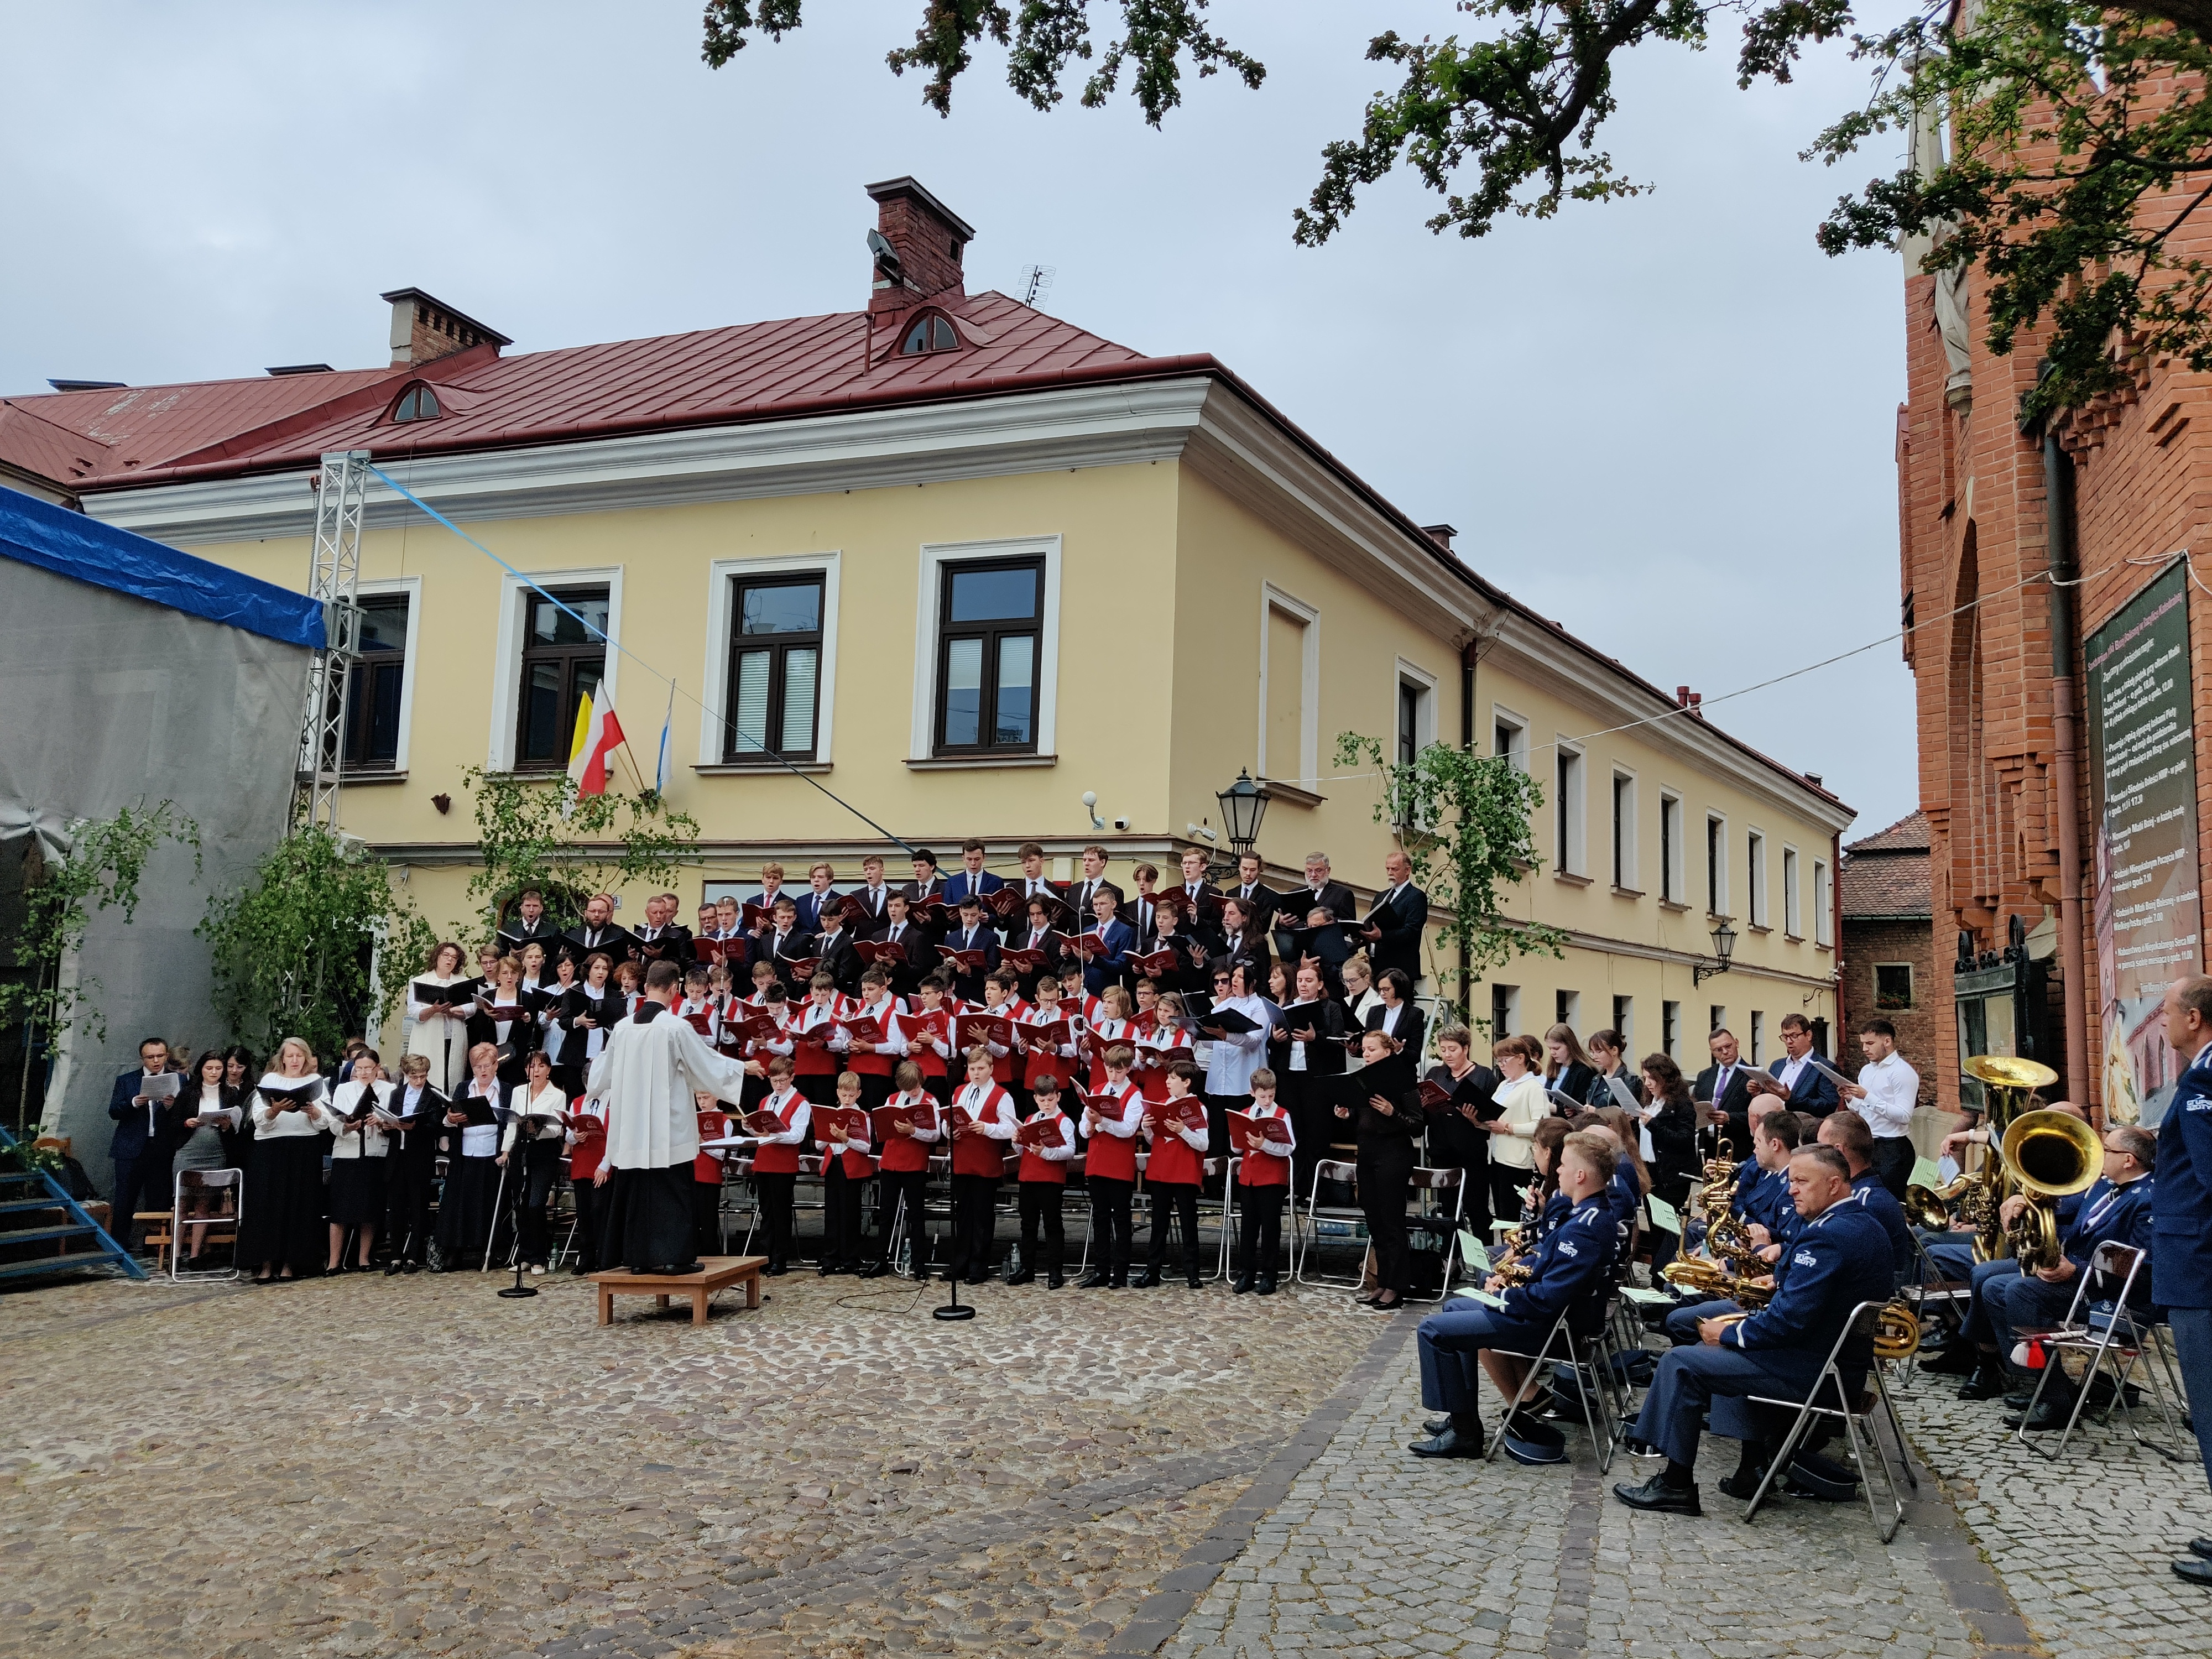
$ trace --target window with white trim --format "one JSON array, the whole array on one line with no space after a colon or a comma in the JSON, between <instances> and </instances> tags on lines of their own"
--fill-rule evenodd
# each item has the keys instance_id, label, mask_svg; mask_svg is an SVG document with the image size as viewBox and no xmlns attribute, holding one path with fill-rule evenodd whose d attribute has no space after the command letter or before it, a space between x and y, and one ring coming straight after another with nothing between
<instances>
[{"instance_id":1,"label":"window with white trim","mask_svg":"<svg viewBox=\"0 0 2212 1659\"><path fill-rule=\"evenodd\" d=\"M1632 1054L1635 1048L1634 1024L1634 998L1628 995L1616 995L1612 999L1613 1011L1613 1029L1620 1032L1623 1040L1624 1052Z\"/></svg>"},{"instance_id":2,"label":"window with white trim","mask_svg":"<svg viewBox=\"0 0 2212 1659\"><path fill-rule=\"evenodd\" d=\"M1793 939L1802 938L1802 922L1799 879L1799 856L1796 849L1785 845L1782 858L1782 875L1784 930L1787 936Z\"/></svg>"},{"instance_id":3,"label":"window with white trim","mask_svg":"<svg viewBox=\"0 0 2212 1659\"><path fill-rule=\"evenodd\" d=\"M1672 903L1683 903L1686 887L1685 865L1684 804L1680 795L1662 792L1660 805L1661 878L1661 899Z\"/></svg>"},{"instance_id":4,"label":"window with white trim","mask_svg":"<svg viewBox=\"0 0 2212 1659\"><path fill-rule=\"evenodd\" d=\"M1491 987L1491 1036L1493 1042L1518 1032L1520 1028L1520 987L1494 983Z\"/></svg>"},{"instance_id":5,"label":"window with white trim","mask_svg":"<svg viewBox=\"0 0 2212 1659\"><path fill-rule=\"evenodd\" d=\"M1318 735L1319 611L1268 584L1263 584L1259 727L1255 767L1259 776L1312 790L1318 773Z\"/></svg>"},{"instance_id":6,"label":"window with white trim","mask_svg":"<svg viewBox=\"0 0 2212 1659\"><path fill-rule=\"evenodd\" d=\"M1528 769L1528 723L1524 719L1493 707L1492 755L1506 758L1519 770L1525 774Z\"/></svg>"},{"instance_id":7,"label":"window with white trim","mask_svg":"<svg viewBox=\"0 0 2212 1659\"><path fill-rule=\"evenodd\" d=\"M348 776L367 776L406 770L416 661L413 646L419 628L420 581L412 578L388 583L361 583L356 601L362 614L356 644L357 655L349 680L342 764Z\"/></svg>"},{"instance_id":8,"label":"window with white trim","mask_svg":"<svg viewBox=\"0 0 2212 1659\"><path fill-rule=\"evenodd\" d=\"M1813 861L1812 901L1813 906L1813 936L1816 945L1826 946L1832 944L1832 907L1829 866L1826 860L1816 858Z\"/></svg>"},{"instance_id":9,"label":"window with white trim","mask_svg":"<svg viewBox=\"0 0 2212 1659\"><path fill-rule=\"evenodd\" d=\"M1754 830L1748 833L1747 841L1749 923L1755 927L1770 927L1765 842L1765 836Z\"/></svg>"},{"instance_id":10,"label":"window with white trim","mask_svg":"<svg viewBox=\"0 0 2212 1659\"><path fill-rule=\"evenodd\" d=\"M1719 815L1709 814L1706 823L1705 875L1707 909L1715 917L1728 915L1729 890L1726 846L1727 839L1727 820Z\"/></svg>"},{"instance_id":11,"label":"window with white trim","mask_svg":"<svg viewBox=\"0 0 2212 1659\"><path fill-rule=\"evenodd\" d=\"M816 757L823 637L824 580L819 574L730 577L732 625L722 760L729 764L772 757L809 762Z\"/></svg>"},{"instance_id":12,"label":"window with white trim","mask_svg":"<svg viewBox=\"0 0 2212 1659\"><path fill-rule=\"evenodd\" d=\"M1579 1030L1579 994L1577 991L1563 989L1555 991L1555 1023L1565 1024Z\"/></svg>"},{"instance_id":13,"label":"window with white trim","mask_svg":"<svg viewBox=\"0 0 2212 1659\"><path fill-rule=\"evenodd\" d=\"M1054 536L955 544L926 544L921 548L910 762L923 765L1048 764L1054 740L1060 540Z\"/></svg>"},{"instance_id":14,"label":"window with white trim","mask_svg":"<svg viewBox=\"0 0 2212 1659\"><path fill-rule=\"evenodd\" d=\"M1681 1002L1675 1000L1663 1000L1662 1005L1662 1050L1680 1064L1681 1060Z\"/></svg>"},{"instance_id":15,"label":"window with white trim","mask_svg":"<svg viewBox=\"0 0 2212 1659\"><path fill-rule=\"evenodd\" d=\"M597 692L605 673L610 593L605 586L531 591L526 600L514 766L515 770L563 770L568 766L580 708Z\"/></svg>"},{"instance_id":16,"label":"window with white trim","mask_svg":"<svg viewBox=\"0 0 2212 1659\"><path fill-rule=\"evenodd\" d=\"M1559 873L1586 874L1584 778L1584 757L1581 752L1561 743L1555 750L1553 803L1554 810L1554 867Z\"/></svg>"},{"instance_id":17,"label":"window with white trim","mask_svg":"<svg viewBox=\"0 0 2212 1659\"><path fill-rule=\"evenodd\" d=\"M1612 885L1622 890L1635 890L1638 886L1638 866L1636 784L1634 775L1615 771L1611 781Z\"/></svg>"}]
</instances>

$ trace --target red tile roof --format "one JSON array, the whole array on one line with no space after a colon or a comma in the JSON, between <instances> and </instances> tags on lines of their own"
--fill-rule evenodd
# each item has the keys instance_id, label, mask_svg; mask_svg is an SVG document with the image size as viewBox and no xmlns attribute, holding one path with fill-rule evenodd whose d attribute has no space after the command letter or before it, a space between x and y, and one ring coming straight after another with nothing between
<instances>
[{"instance_id":1,"label":"red tile roof","mask_svg":"<svg viewBox=\"0 0 2212 1659\"><path fill-rule=\"evenodd\" d=\"M997 294L941 295L931 303L952 316L964 340L961 350L901 357L896 348L915 310L872 319L866 313L836 313L506 356L480 347L423 366L15 398L3 406L90 449L63 479L91 489L301 466L331 449L365 447L381 453L416 454L560 441L660 428L763 420L872 405L988 394L1100 379L1220 369L1211 356L1148 357ZM417 379L432 384L444 414L434 422L393 425L386 416L401 388ZM0 456L17 459L13 426L0 426Z\"/></svg>"},{"instance_id":2,"label":"red tile roof","mask_svg":"<svg viewBox=\"0 0 2212 1659\"><path fill-rule=\"evenodd\" d=\"M1924 811L1917 810L1905 817L1858 841L1845 843L1843 849L1845 854L1917 851L1925 854L1931 848L1930 833Z\"/></svg>"},{"instance_id":3,"label":"red tile roof","mask_svg":"<svg viewBox=\"0 0 2212 1659\"><path fill-rule=\"evenodd\" d=\"M1918 811L1864 839L1844 846L1838 872L1839 908L1846 919L1927 920L1932 917L1930 844L1925 815Z\"/></svg>"}]
</instances>

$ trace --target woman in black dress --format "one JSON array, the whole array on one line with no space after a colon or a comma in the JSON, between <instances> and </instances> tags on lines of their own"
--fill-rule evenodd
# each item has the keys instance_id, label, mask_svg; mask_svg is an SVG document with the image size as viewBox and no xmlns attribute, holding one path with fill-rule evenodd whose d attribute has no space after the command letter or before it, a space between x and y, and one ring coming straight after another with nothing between
<instances>
[{"instance_id":1,"label":"woman in black dress","mask_svg":"<svg viewBox=\"0 0 2212 1659\"><path fill-rule=\"evenodd\" d=\"M325 1133L335 1126L335 1118L323 1103L323 1085L306 1042L294 1036L281 1043L273 1068L257 1085L249 1115L255 1134L248 1158L237 1249L238 1262L254 1267L253 1282L288 1281L316 1270L324 1256L323 1153Z\"/></svg>"},{"instance_id":2,"label":"woman in black dress","mask_svg":"<svg viewBox=\"0 0 2212 1659\"><path fill-rule=\"evenodd\" d=\"M1342 1074L1345 1068L1343 1006L1325 993L1319 968L1301 964L1296 969L1293 997L1279 1009L1271 1041L1269 1063L1278 1079L1278 1099L1291 1116L1294 1138L1293 1194L1310 1194L1315 1166L1328 1155L1331 1142L1340 1138L1330 1110L1328 1079Z\"/></svg>"},{"instance_id":3,"label":"woman in black dress","mask_svg":"<svg viewBox=\"0 0 2212 1659\"><path fill-rule=\"evenodd\" d=\"M1695 1107L1687 1083L1678 1064L1664 1053L1654 1053L1641 1063L1648 1103L1644 1111L1643 1132L1649 1140L1654 1194L1680 1212L1686 1206L1693 1183L1702 1176L1703 1168L1698 1154ZM1652 1253L1653 1279L1675 1258L1680 1244L1679 1233L1655 1227Z\"/></svg>"},{"instance_id":4,"label":"woman in black dress","mask_svg":"<svg viewBox=\"0 0 2212 1659\"><path fill-rule=\"evenodd\" d=\"M348 1231L356 1233L358 1269L369 1269L375 1238L386 1211L387 1161L390 1147L386 1125L392 1121L389 1108L396 1087L383 1078L379 1054L366 1048L356 1055L349 1079L332 1091L331 1109L341 1123L332 1147L328 1212L328 1273L345 1271L344 1244Z\"/></svg>"},{"instance_id":5,"label":"woman in black dress","mask_svg":"<svg viewBox=\"0 0 2212 1659\"><path fill-rule=\"evenodd\" d=\"M1456 1167L1462 1171L1462 1223L1480 1238L1486 1237L1490 1220L1489 1134L1480 1127L1484 1113L1492 1109L1497 1074L1474 1060L1472 1034L1463 1025L1449 1024L1441 1027L1434 1037L1438 1062L1428 1069L1424 1079L1451 1096L1444 1103L1426 1109L1430 1163L1436 1168Z\"/></svg>"},{"instance_id":6,"label":"woman in black dress","mask_svg":"<svg viewBox=\"0 0 2212 1659\"><path fill-rule=\"evenodd\" d=\"M1371 1030L1363 1039L1364 1065L1356 1074L1357 1108L1338 1104L1336 1115L1353 1120L1357 1139L1357 1189L1375 1256L1376 1293L1358 1298L1381 1311L1393 1311L1403 1304L1409 1289L1407 1212L1418 1141L1425 1127L1410 1058L1394 1051L1389 1036Z\"/></svg>"},{"instance_id":7,"label":"woman in black dress","mask_svg":"<svg viewBox=\"0 0 2212 1659\"><path fill-rule=\"evenodd\" d=\"M489 1042L477 1043L467 1054L471 1076L451 1098L445 1117L447 1167L439 1200L434 1240L439 1250L431 1265L434 1272L449 1271L481 1261L490 1243L498 1181L498 1109L506 1097L499 1077L501 1060L497 1047Z\"/></svg>"},{"instance_id":8,"label":"woman in black dress","mask_svg":"<svg viewBox=\"0 0 2212 1659\"><path fill-rule=\"evenodd\" d=\"M1412 1066L1418 1066L1425 1048L1425 1014L1411 1001L1413 988L1411 977L1400 969L1385 969L1374 984L1381 1003L1369 1009L1364 1023L1364 1030L1378 1030L1392 1036Z\"/></svg>"},{"instance_id":9,"label":"woman in black dress","mask_svg":"<svg viewBox=\"0 0 2212 1659\"><path fill-rule=\"evenodd\" d=\"M178 1202L186 1223L191 1224L187 1261L197 1261L204 1253L205 1238L212 1221L222 1212L223 1189L180 1180L185 1174L237 1169L238 1149L232 1112L244 1117L245 1093L226 1081L228 1069L223 1053L211 1048L201 1055L165 1115L173 1125L169 1139L176 1149L173 1167L179 1177Z\"/></svg>"}]
</instances>

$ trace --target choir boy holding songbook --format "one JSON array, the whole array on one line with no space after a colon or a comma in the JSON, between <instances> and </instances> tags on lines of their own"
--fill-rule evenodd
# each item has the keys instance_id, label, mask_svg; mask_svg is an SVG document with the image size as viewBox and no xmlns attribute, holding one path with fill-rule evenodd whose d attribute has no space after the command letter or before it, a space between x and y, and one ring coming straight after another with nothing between
<instances>
[{"instance_id":1,"label":"choir boy holding songbook","mask_svg":"<svg viewBox=\"0 0 2212 1659\"><path fill-rule=\"evenodd\" d=\"M1129 1077L1133 1052L1127 1047L1115 1044L1104 1053L1106 1083L1085 1099L1082 1127L1086 1139L1085 1182L1099 1224L1099 1255L1079 1288L1126 1288L1131 1253L1131 1208L1136 1178L1136 1139L1144 1117L1145 1099Z\"/></svg>"},{"instance_id":2,"label":"choir boy holding songbook","mask_svg":"<svg viewBox=\"0 0 2212 1659\"><path fill-rule=\"evenodd\" d=\"M779 1276L787 1273L794 1230L793 1203L800 1148L808 1137L811 1118L811 1103L793 1086L793 1060L780 1054L769 1060L767 1069L770 1089L757 1109L744 1117L744 1129L756 1142L751 1180L768 1241L769 1264L764 1272Z\"/></svg>"},{"instance_id":3,"label":"choir boy holding songbook","mask_svg":"<svg viewBox=\"0 0 2212 1659\"><path fill-rule=\"evenodd\" d=\"M860 1273L863 1267L860 1237L862 1209L867 1182L875 1175L875 1161L871 1156L870 1118L863 1104L862 1077L849 1069L837 1075L836 1104L815 1113L814 1133L822 1148L824 1188L824 1237L818 1275Z\"/></svg>"},{"instance_id":4,"label":"choir boy holding songbook","mask_svg":"<svg viewBox=\"0 0 2212 1659\"><path fill-rule=\"evenodd\" d=\"M969 1052L966 1085L955 1097L946 1113L952 1130L951 1182L954 1208L954 1238L947 1279L964 1278L970 1285L982 1283L990 1268L997 1187L1004 1173L1004 1147L1015 1135L1018 1125L1012 1095L994 1079L994 1057L988 1048L980 1046Z\"/></svg>"},{"instance_id":5,"label":"choir boy holding songbook","mask_svg":"<svg viewBox=\"0 0 2212 1659\"><path fill-rule=\"evenodd\" d=\"M879 1277L891 1270L892 1233L902 1212L917 1279L927 1277L930 1252L924 1206L932 1146L939 1139L939 1103L924 1086L923 1067L912 1060L900 1063L894 1074L895 1093L872 1115L874 1140L882 1146L878 1202L879 1246L878 1259L861 1270L862 1278Z\"/></svg>"},{"instance_id":6,"label":"choir boy holding songbook","mask_svg":"<svg viewBox=\"0 0 2212 1659\"><path fill-rule=\"evenodd\" d=\"M886 972L880 967L870 967L860 976L860 995L842 1027L846 1041L847 1066L860 1078L863 1108L872 1109L890 1097L894 1066L908 1053L897 1000L890 994Z\"/></svg>"},{"instance_id":7,"label":"choir boy holding songbook","mask_svg":"<svg viewBox=\"0 0 2212 1659\"><path fill-rule=\"evenodd\" d=\"M1161 1284L1166 1261L1168 1225L1170 1211L1181 1222L1186 1281L1191 1289L1203 1288L1198 1247L1197 1202L1209 1138L1205 1102L1194 1092L1201 1075L1194 1064L1182 1060L1168 1068L1165 1098L1148 1109L1144 1124L1152 1147L1146 1171L1146 1187L1151 1199L1148 1266L1134 1284L1140 1289Z\"/></svg>"},{"instance_id":8,"label":"choir boy holding songbook","mask_svg":"<svg viewBox=\"0 0 2212 1659\"><path fill-rule=\"evenodd\" d=\"M954 975L952 988L963 1003L979 1002L982 1000L984 975L998 967L999 950L997 931L985 924L981 899L971 894L959 901L957 924L947 933L940 948Z\"/></svg>"},{"instance_id":9,"label":"choir boy holding songbook","mask_svg":"<svg viewBox=\"0 0 2212 1659\"><path fill-rule=\"evenodd\" d=\"M1068 1164L1077 1151L1074 1122L1062 1111L1060 1079L1048 1073L1040 1076L1032 1090L1036 1110L1024 1121L1016 1136L1021 1149L1018 1178L1022 1258L1021 1270L1006 1277L1008 1285L1029 1284L1037 1277L1040 1227L1043 1236L1043 1263L1048 1290L1063 1286L1064 1239L1063 1207Z\"/></svg>"},{"instance_id":10,"label":"choir boy holding songbook","mask_svg":"<svg viewBox=\"0 0 2212 1659\"><path fill-rule=\"evenodd\" d=\"M1229 1115L1232 1148L1238 1158L1237 1201L1240 1209L1241 1233L1234 1294L1275 1292L1281 1218L1288 1192L1296 1142L1295 1130L1286 1109L1276 1102L1277 1078L1265 1067L1252 1076L1250 1106Z\"/></svg>"},{"instance_id":11,"label":"choir boy holding songbook","mask_svg":"<svg viewBox=\"0 0 2212 1659\"><path fill-rule=\"evenodd\" d=\"M954 1043L953 1024L963 1006L951 992L941 970L925 976L918 988L917 1006L907 1020L905 1036L909 1053L919 1066L924 1086L940 1103L950 1099L952 1087L949 1067Z\"/></svg>"}]
</instances>

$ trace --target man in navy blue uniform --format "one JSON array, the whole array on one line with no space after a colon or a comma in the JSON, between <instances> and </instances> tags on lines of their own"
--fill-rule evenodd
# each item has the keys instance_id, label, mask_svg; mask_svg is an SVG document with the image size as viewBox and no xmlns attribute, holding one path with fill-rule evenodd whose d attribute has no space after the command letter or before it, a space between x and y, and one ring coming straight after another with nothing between
<instances>
[{"instance_id":1,"label":"man in navy blue uniform","mask_svg":"<svg viewBox=\"0 0 2212 1659\"><path fill-rule=\"evenodd\" d=\"M2212 978L2191 976L2169 987L2163 1012L2167 1042L2186 1064L2160 1122L2157 1153L2158 1177L2153 1200L2153 1299L2168 1313L2188 1403L2209 1479L2212 1477ZM2191 1540L2189 1556L2172 1564L2177 1576L2212 1589L2212 1537Z\"/></svg>"},{"instance_id":2,"label":"man in navy blue uniform","mask_svg":"<svg viewBox=\"0 0 2212 1659\"><path fill-rule=\"evenodd\" d=\"M1891 1243L1894 1280L1900 1286L1911 1279L1915 1265L1911 1227L1900 1203L1872 1164L1875 1138L1867 1121L1856 1113L1845 1110L1822 1120L1816 1139L1844 1153L1850 1169L1854 1196L1882 1226Z\"/></svg>"},{"instance_id":3,"label":"man in navy blue uniform","mask_svg":"<svg viewBox=\"0 0 2212 1659\"><path fill-rule=\"evenodd\" d=\"M1744 1163L1758 1177L1747 1185L1740 1181L1733 1209L1768 1255L1771 1264L1780 1261L1780 1245L1768 1242L1793 1233L1798 1217L1790 1198L1789 1167L1802 1137L1802 1125L1795 1115L1769 1099L1769 1110L1753 1115L1753 1158ZM1665 1317L1664 1332L1679 1346L1698 1343L1702 1322L1741 1310L1735 1303L1710 1297L1675 1308Z\"/></svg>"},{"instance_id":4,"label":"man in navy blue uniform","mask_svg":"<svg viewBox=\"0 0 2212 1659\"><path fill-rule=\"evenodd\" d=\"M1507 1288L1493 1277L1488 1288L1503 1291L1503 1308L1439 1312L1424 1320L1418 1332L1424 1406L1445 1416L1430 1422L1431 1437L1408 1448L1423 1457L1479 1458L1485 1449L1479 1382L1485 1371L1509 1402L1520 1392L1530 1362L1495 1350L1534 1354L1565 1309L1600 1310L1618 1245L1618 1224L1607 1194L1621 1157L1611 1134L1582 1130L1568 1135L1559 1151L1559 1190L1572 1206L1565 1220L1547 1237L1532 1262L1528 1283ZM1531 1398L1521 1412L1533 1419L1543 1401Z\"/></svg>"},{"instance_id":5,"label":"man in navy blue uniform","mask_svg":"<svg viewBox=\"0 0 2212 1659\"><path fill-rule=\"evenodd\" d=\"M118 1075L112 1087L107 1115L116 1122L109 1149L113 1174L110 1224L110 1235L128 1249L136 1227L132 1218L142 1200L150 1208L170 1208L168 1174L172 1149L167 1145L158 1121L160 1102L145 1092L148 1082L170 1071L169 1049L164 1040L149 1037L140 1043L141 1069Z\"/></svg>"},{"instance_id":6,"label":"man in navy blue uniform","mask_svg":"<svg viewBox=\"0 0 2212 1659\"><path fill-rule=\"evenodd\" d=\"M1836 1148L1818 1145L1799 1148L1790 1163L1790 1185L1796 1208L1805 1224L1790 1246L1778 1292L1766 1308L1735 1322L1704 1322L1697 1346L1676 1348L1662 1358L1633 1434L1668 1458L1663 1468L1641 1486L1615 1485L1614 1496L1632 1508L1670 1513L1701 1514L1693 1468L1707 1404L1715 1404L1717 1429L1723 1424L1719 1404L1756 1394L1785 1400L1808 1394L1855 1306L1890 1297L1893 1280L1889 1241L1878 1221L1852 1195L1848 1162ZM1855 1390L1871 1358L1871 1340L1862 1340L1838 1357L1846 1391ZM1756 1443L1746 1438L1746 1467L1756 1467Z\"/></svg>"}]
</instances>

